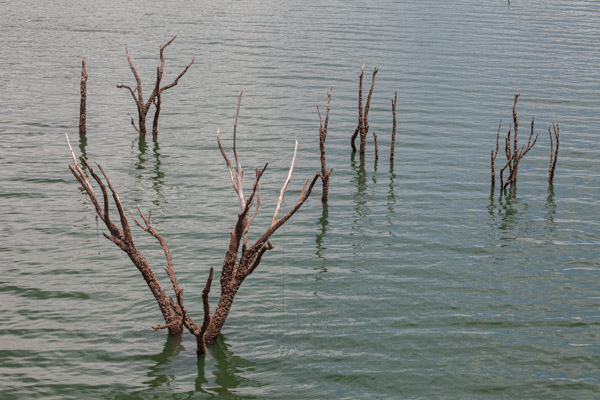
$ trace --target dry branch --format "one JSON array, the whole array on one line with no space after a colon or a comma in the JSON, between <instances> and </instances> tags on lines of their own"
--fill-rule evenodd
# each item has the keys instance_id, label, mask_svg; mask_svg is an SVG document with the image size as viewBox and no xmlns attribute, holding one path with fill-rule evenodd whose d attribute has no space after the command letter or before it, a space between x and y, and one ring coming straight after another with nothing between
<instances>
[{"instance_id":1,"label":"dry branch","mask_svg":"<svg viewBox=\"0 0 600 400\"><path fill-rule=\"evenodd\" d=\"M88 76L86 70L85 52L82 57L82 68L81 73L80 92L81 96L80 101L80 110L79 129L79 133L82 137L86 135L86 100L87 96L86 94L87 80Z\"/></svg>"},{"instance_id":2,"label":"dry branch","mask_svg":"<svg viewBox=\"0 0 600 400\"><path fill-rule=\"evenodd\" d=\"M160 114L162 101L162 92L177 85L179 80L188 70L196 58L192 58L191 62L186 67L176 78L173 82L161 87L161 83L164 71L164 51L175 39L177 35L174 35L171 39L164 44L160 46L160 65L157 69L157 75L153 91L145 102L142 91L142 81L134 65L130 54L126 46L126 52L129 65L136 81L136 86L134 90L130 86L124 85L117 85L117 88L123 88L128 90L133 98L136 104L138 112L138 125L136 126L132 116L131 122L135 130L142 136L146 136L146 117L151 105L155 105L156 110L154 115L153 124L153 134L155 137L158 133L158 119Z\"/></svg>"},{"instance_id":3,"label":"dry branch","mask_svg":"<svg viewBox=\"0 0 600 400\"><path fill-rule=\"evenodd\" d=\"M332 92L333 87L332 86L328 92L327 107L325 120L324 124L320 113L318 105L317 110L319 116L320 124L319 135L320 143L321 175L322 183L323 183L322 200L321 198L323 204L327 203L328 198L330 175L334 168L328 171L326 166L325 147L325 140L326 142L328 124L330 112L330 103Z\"/></svg>"}]
</instances>

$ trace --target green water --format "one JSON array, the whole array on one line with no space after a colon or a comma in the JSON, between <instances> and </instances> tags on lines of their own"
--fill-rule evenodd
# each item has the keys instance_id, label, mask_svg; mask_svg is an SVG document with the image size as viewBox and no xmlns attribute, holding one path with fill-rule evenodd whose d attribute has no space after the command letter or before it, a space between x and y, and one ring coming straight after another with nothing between
<instances>
[{"instance_id":1,"label":"green water","mask_svg":"<svg viewBox=\"0 0 600 400\"><path fill-rule=\"evenodd\" d=\"M334 398L596 398L600 392L600 219L600 120L600 4L595 1L456 1L406 2L173 2L12 2L2 6L0 54L0 216L0 398ZM71 160L63 135L68 131L76 152L104 165L126 208L152 209L154 224L170 246L189 312L201 320L201 292L210 266L220 267L239 204L216 144L216 130L221 128L225 146L230 146L238 90L244 90L237 145L247 174L268 160L260 215L250 236L263 233L286 175L295 139L300 141L297 165L285 205L294 202L303 181L319 169L317 104L323 111L329 86L334 86L327 144L328 165L333 168L328 208L320 205L320 188L272 240L275 247L241 288L220 339L203 358L196 359L194 338L186 333L179 342L151 329L162 317L140 274L121 251L104 238L89 202L66 167ZM176 32L179 38L165 51L168 82L195 56L197 61L176 87L164 93L158 142L138 140L128 120L136 110L129 94L114 86L133 82L123 47L128 46L143 81L152 85L160 46ZM507 129L514 93L521 93L518 105L522 142L532 114L541 138L521 163L517 190L504 193L489 187L489 158L500 118ZM377 131L381 157L375 161L370 137L366 157L352 156L349 141L356 125L357 75L364 61L368 78L374 66L379 68L369 116L371 130ZM88 141L78 141L80 56L85 48L88 73ZM134 238L155 269L163 285L168 287L161 248L139 230ZM561 144L554 186L546 183L550 146L546 129L553 121L560 124ZM398 91L398 134L395 163L388 162L392 118L390 101ZM216 286L210 301L217 302Z\"/></svg>"}]
</instances>

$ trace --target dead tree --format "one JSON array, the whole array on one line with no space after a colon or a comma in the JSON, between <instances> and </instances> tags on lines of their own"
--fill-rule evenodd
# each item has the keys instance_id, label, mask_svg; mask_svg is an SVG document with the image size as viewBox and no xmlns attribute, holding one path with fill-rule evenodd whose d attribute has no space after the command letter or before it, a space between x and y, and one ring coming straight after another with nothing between
<instances>
[{"instance_id":1,"label":"dead tree","mask_svg":"<svg viewBox=\"0 0 600 400\"><path fill-rule=\"evenodd\" d=\"M394 160L395 147L396 135L396 112L397 96L397 92L395 92L394 100L393 98L392 101L392 106L393 120L392 133L391 144L390 157L390 161Z\"/></svg>"},{"instance_id":2,"label":"dead tree","mask_svg":"<svg viewBox=\"0 0 600 400\"><path fill-rule=\"evenodd\" d=\"M519 124L516 111L516 104L520 94L515 94L513 106L513 116L514 136L511 143L511 130L510 126L505 143L505 153L508 160L500 172L501 185L502 189L506 189L509 184L516 187L518 170L520 161L535 144L539 135L536 134L535 138L532 142L534 131L534 119L532 116L531 129L527 145L523 146L519 149L518 142L518 128ZM505 183L503 180L503 172L508 167L509 169L509 175Z\"/></svg>"},{"instance_id":3,"label":"dead tree","mask_svg":"<svg viewBox=\"0 0 600 400\"><path fill-rule=\"evenodd\" d=\"M80 86L80 91L81 95L80 102L80 111L79 128L79 132L80 136L86 136L86 90L87 80L88 76L86 70L85 54L84 52L82 59L81 81Z\"/></svg>"},{"instance_id":4,"label":"dead tree","mask_svg":"<svg viewBox=\"0 0 600 400\"><path fill-rule=\"evenodd\" d=\"M158 133L158 120L161 108L161 98L162 92L177 85L179 80L188 70L194 62L194 56L191 61L183 71L176 77L174 81L167 85L161 86L162 77L164 72L164 49L170 45L178 35L174 35L170 40L160 47L160 65L157 69L157 78L153 90L147 100L144 101L142 90L142 84L141 79L134 65L127 47L126 52L130 68L136 81L136 86L134 90L130 86L124 85L117 85L117 88L123 88L128 90L136 103L138 114L138 126L135 125L134 118L131 116L131 123L138 134L145 137L146 133L146 118L151 105L155 105L156 109L153 124L153 134L155 137Z\"/></svg>"},{"instance_id":5,"label":"dead tree","mask_svg":"<svg viewBox=\"0 0 600 400\"><path fill-rule=\"evenodd\" d=\"M552 123L552 132L549 126L548 131L550 139L551 147L550 153L549 176L549 181L550 185L553 182L558 154L559 147L560 143L559 136L559 125ZM556 140L556 146L554 149L553 140L553 133Z\"/></svg>"},{"instance_id":6,"label":"dead tree","mask_svg":"<svg viewBox=\"0 0 600 400\"><path fill-rule=\"evenodd\" d=\"M138 206L137 210L142 222L137 221L130 212L136 225L154 237L160 243L166 259L166 271L175 294L175 299L167 295L145 257L134 243L129 222L117 193L102 167L98 165L104 180L96 173L84 157L83 162L103 193L100 201L78 162L69 142L74 165L69 168L92 202L97 215L104 223L110 232L102 234L126 253L142 275L157 302L165 322L152 328L156 330L167 329L171 335L180 335L185 328L196 337L198 355L205 353L207 344L212 344L218 336L227 317L237 291L247 276L257 268L265 252L274 247L268 240L302 205L308 198L320 174L316 174L311 183L307 180L304 184L297 202L283 217L279 217L285 193L292 176L297 152L298 142L296 143L291 165L287 178L282 187L271 223L264 233L252 244L248 245L248 231L258 212L260 204L260 179L266 170L267 164L260 170L256 169L256 176L249 196L245 197L242 185L243 173L235 147L237 120L241 98L241 92L234 127L234 153L236 166L234 170L221 144L219 131L217 135L218 145L228 167L233 186L239 198L241 211L234 229L231 233L230 243L224 259L220 277L221 295L214 314L210 315L210 306L208 297L213 277L213 268L210 269L209 276L202 292L204 315L203 322L200 327L188 314L183 301L183 291L176 278L171 254L163 238L153 227L150 219L151 213L146 217ZM118 222L114 221L109 213L109 197L107 185L118 212ZM251 217L249 212L255 203Z\"/></svg>"},{"instance_id":7,"label":"dead tree","mask_svg":"<svg viewBox=\"0 0 600 400\"><path fill-rule=\"evenodd\" d=\"M358 124L351 139L351 145L353 152L356 152L355 140L360 132L360 154L364 154L366 147L366 139L369 129L368 116L372 94L374 87L376 73L378 72L378 68L374 68L372 76L372 82L364 110L362 104L362 87L364 72L364 65L363 63L359 79L359 86L358 109Z\"/></svg>"},{"instance_id":8,"label":"dead tree","mask_svg":"<svg viewBox=\"0 0 600 400\"><path fill-rule=\"evenodd\" d=\"M327 135L327 130L330 112L330 101L332 93L332 86L328 93L327 108L325 120L324 125L318 105L317 110L319 116L320 124L319 136L320 140L321 169L321 176L323 185L322 198L322 203L324 204L328 202L328 198L330 175L334 169L327 171L326 165L325 148L325 143Z\"/></svg>"}]
</instances>

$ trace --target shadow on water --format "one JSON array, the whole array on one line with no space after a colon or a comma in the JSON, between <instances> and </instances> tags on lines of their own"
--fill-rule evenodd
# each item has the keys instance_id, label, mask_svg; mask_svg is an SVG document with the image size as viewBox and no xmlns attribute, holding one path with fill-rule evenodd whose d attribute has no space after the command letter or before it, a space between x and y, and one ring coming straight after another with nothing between
<instances>
[{"instance_id":1,"label":"shadow on water","mask_svg":"<svg viewBox=\"0 0 600 400\"><path fill-rule=\"evenodd\" d=\"M238 398L237 389L242 386L260 386L259 382L253 381L242 376L244 372L254 365L249 361L233 354L221 335L214 344L208 347L208 353L196 358L197 374L193 384L193 389L185 393L192 398L201 393L210 398ZM176 364L180 364L182 360L178 358L184 347L181 343L181 336L177 337L168 335L162 352L148 357L155 362L148 370L147 375L150 379L144 382L146 388L141 391L128 394L116 398L139 398L138 395L163 393L161 389L173 386L177 378Z\"/></svg>"},{"instance_id":2,"label":"shadow on water","mask_svg":"<svg viewBox=\"0 0 600 400\"><path fill-rule=\"evenodd\" d=\"M169 374L167 372L172 361L184 348L181 342L181 336L176 336L168 335L162 352L150 357L150 358L157 363L150 367L147 375L150 379L149 381L143 382L151 388L156 388L162 386L169 385L175 378L175 374Z\"/></svg>"},{"instance_id":3,"label":"shadow on water","mask_svg":"<svg viewBox=\"0 0 600 400\"><path fill-rule=\"evenodd\" d=\"M326 235L328 228L328 204L322 204L322 215L318 222L319 227L319 231L316 236L315 240L316 244L316 250L315 254L319 259L319 265L314 268L320 272L316 279L319 280L323 278L320 275L320 274L328 272L326 265L327 265L326 259L323 255L324 251L328 249L323 245L323 241Z\"/></svg>"},{"instance_id":4,"label":"shadow on water","mask_svg":"<svg viewBox=\"0 0 600 400\"><path fill-rule=\"evenodd\" d=\"M510 187L507 189L500 189L500 194L496 201L495 192L495 187L491 186L489 198L488 211L489 216L488 220L491 228L499 229L501 236L498 238L503 242L515 240L517 234L516 230L522 230L526 226L520 226L522 222L526 223L529 219L525 215L520 217L519 214L528 210L528 204L517 198L517 187ZM501 244L502 247L507 244Z\"/></svg>"},{"instance_id":5,"label":"shadow on water","mask_svg":"<svg viewBox=\"0 0 600 400\"><path fill-rule=\"evenodd\" d=\"M153 137L152 155L148 155L148 143L143 136L139 136L137 140L138 142L138 149L139 151L135 165L135 170L138 171L136 177L139 182L143 179L143 171L147 169L145 165L148 160L152 157L152 164L151 169L152 175L149 177L152 183L152 187L156 193L156 197L152 201L153 204L158 206L166 201L162 192L162 187L164 184L165 173L161 171L161 158L160 147L157 138ZM135 142L134 140L132 147Z\"/></svg>"},{"instance_id":6,"label":"shadow on water","mask_svg":"<svg viewBox=\"0 0 600 400\"><path fill-rule=\"evenodd\" d=\"M378 164L378 160L376 157L374 160L374 174L372 176L373 183L376 183L376 175Z\"/></svg>"},{"instance_id":7,"label":"shadow on water","mask_svg":"<svg viewBox=\"0 0 600 400\"><path fill-rule=\"evenodd\" d=\"M356 182L357 190L353 197L354 203L354 210L357 212L354 218L352 227L354 231L362 232L364 226L368 226L366 219L368 218L371 212L368 206L366 190L367 190L367 174L365 168L365 158L364 154L359 156L359 162L357 165L355 158L355 152L353 152L351 156L351 167L356 174L356 178L353 180Z\"/></svg>"},{"instance_id":8,"label":"shadow on water","mask_svg":"<svg viewBox=\"0 0 600 400\"><path fill-rule=\"evenodd\" d=\"M246 386L250 383L254 386L259 386L259 382L252 382L248 379L241 376L242 373L254 364L247 360L233 354L233 353L220 335L216 342L212 345L208 347L208 354L199 357L197 364L198 374L195 383L195 393L199 392L213 395L219 398L237 398L236 389L242 385ZM207 366L207 356L211 357L216 364L213 373L216 386L212 387L207 386L209 379L207 379L205 370Z\"/></svg>"}]
</instances>

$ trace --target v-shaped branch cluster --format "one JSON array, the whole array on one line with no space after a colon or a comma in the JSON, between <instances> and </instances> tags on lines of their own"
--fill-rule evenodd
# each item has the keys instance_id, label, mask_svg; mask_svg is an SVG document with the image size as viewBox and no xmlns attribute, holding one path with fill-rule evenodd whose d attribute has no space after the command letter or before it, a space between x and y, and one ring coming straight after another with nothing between
<instances>
[{"instance_id":1,"label":"v-shaped branch cluster","mask_svg":"<svg viewBox=\"0 0 600 400\"><path fill-rule=\"evenodd\" d=\"M210 268L209 276L202 293L204 316L201 327L188 315L183 298L183 291L174 273L173 259L164 239L152 226L150 213L146 216L138 205L137 209L141 222L130 215L136 225L154 237L162 247L166 261L165 270L171 282L175 298L168 296L159 282L152 268L143 254L135 245L131 231L130 224L117 192L102 167L97 165L104 180L97 174L85 158L81 159L102 193L100 200L69 144L74 164L69 168L92 202L96 213L106 226L109 232L102 234L126 253L142 275L158 304L164 319L164 324L156 325L153 329L168 329L171 335L180 335L185 328L196 337L198 354L204 353L208 344L212 344L220 333L233 303L234 298L243 281L258 267L265 252L274 247L268 240L307 200L320 174L316 173L311 182L306 180L296 203L287 213L280 217L285 194L293 173L298 146L297 140L288 175L281 188L278 200L270 225L253 244L248 244L248 235L249 229L260 208L260 180L266 169L267 163L261 170L257 169L250 194L246 197L243 190L243 171L238 156L236 146L237 125L242 93L240 92L234 128L233 152L236 165L234 169L222 146L219 130L217 136L218 145L227 165L232 183L240 202L240 210L223 263L220 276L221 295L214 313L210 314L209 294L213 277L213 268ZM111 197L117 212L117 219L113 219L109 206Z\"/></svg>"}]
</instances>

